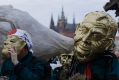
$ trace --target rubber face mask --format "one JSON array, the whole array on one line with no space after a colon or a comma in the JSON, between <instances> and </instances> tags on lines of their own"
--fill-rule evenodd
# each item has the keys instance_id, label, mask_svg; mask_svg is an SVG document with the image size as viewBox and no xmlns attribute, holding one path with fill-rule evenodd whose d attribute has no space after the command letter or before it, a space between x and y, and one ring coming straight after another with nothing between
<instances>
[{"instance_id":1,"label":"rubber face mask","mask_svg":"<svg viewBox=\"0 0 119 80\"><path fill-rule=\"evenodd\" d=\"M17 52L18 55L20 52L26 44L24 41L17 36L13 35L8 35L7 39L8 40L4 41L4 45L2 50L2 54L3 58L10 58L10 53L8 52L9 50L10 49L14 47L15 47L15 48Z\"/></svg>"},{"instance_id":2,"label":"rubber face mask","mask_svg":"<svg viewBox=\"0 0 119 80\"><path fill-rule=\"evenodd\" d=\"M84 20L77 28L75 34L76 34L74 38L75 41L74 46L74 52L76 57L82 62L86 62L95 58L99 56L100 55L101 55L106 51L110 50L112 47L114 39L116 32L117 26L116 22L113 22L112 18L107 14L104 12L94 12L87 14Z\"/></svg>"},{"instance_id":3,"label":"rubber face mask","mask_svg":"<svg viewBox=\"0 0 119 80\"><path fill-rule=\"evenodd\" d=\"M61 62L63 65L67 65L71 63L73 55L72 53L68 54L61 54L60 57Z\"/></svg>"}]
</instances>

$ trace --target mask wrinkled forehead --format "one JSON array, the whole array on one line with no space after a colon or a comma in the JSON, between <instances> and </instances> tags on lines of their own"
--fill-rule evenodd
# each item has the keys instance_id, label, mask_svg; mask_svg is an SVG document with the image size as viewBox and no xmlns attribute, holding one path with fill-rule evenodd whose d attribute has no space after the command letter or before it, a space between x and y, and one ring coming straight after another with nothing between
<instances>
[{"instance_id":1,"label":"mask wrinkled forehead","mask_svg":"<svg viewBox=\"0 0 119 80\"><path fill-rule=\"evenodd\" d=\"M83 24L90 23L88 24L97 25L103 24L105 28L107 28L109 31L108 30L109 34L110 35L114 37L117 31L117 27L118 27L116 20L112 18L109 14L103 11L94 11L96 12L92 12L87 14L82 22L83 23L79 23L81 24L77 26L79 27ZM100 27L102 27L101 25Z\"/></svg>"},{"instance_id":2,"label":"mask wrinkled forehead","mask_svg":"<svg viewBox=\"0 0 119 80\"><path fill-rule=\"evenodd\" d=\"M102 23L106 23L105 24L109 21L110 22L116 22L110 15L105 12L101 11L100 12L98 11L94 12L92 12L87 14L84 19L84 22L92 22L92 23L100 21L98 22Z\"/></svg>"}]
</instances>

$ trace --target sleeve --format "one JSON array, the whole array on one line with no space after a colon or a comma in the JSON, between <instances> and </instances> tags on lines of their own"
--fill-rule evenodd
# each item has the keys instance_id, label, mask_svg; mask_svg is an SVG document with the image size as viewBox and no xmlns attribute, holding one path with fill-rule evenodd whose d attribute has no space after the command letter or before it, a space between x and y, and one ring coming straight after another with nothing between
<instances>
[{"instance_id":1,"label":"sleeve","mask_svg":"<svg viewBox=\"0 0 119 80\"><path fill-rule=\"evenodd\" d=\"M5 61L4 61L1 67L1 71L0 72L1 76L5 76L9 75L12 71L13 64L8 60L7 60Z\"/></svg>"},{"instance_id":2,"label":"sleeve","mask_svg":"<svg viewBox=\"0 0 119 80\"><path fill-rule=\"evenodd\" d=\"M21 63L17 64L14 68L14 73L19 76L21 76L19 77L23 80L45 80L43 79L45 75L44 74L44 63L39 63L41 62L37 63L31 68L26 67Z\"/></svg>"},{"instance_id":3,"label":"sleeve","mask_svg":"<svg viewBox=\"0 0 119 80\"><path fill-rule=\"evenodd\" d=\"M118 59L116 59L112 60L112 61L108 67L107 70L107 79L105 80L119 80L119 63Z\"/></svg>"}]
</instances>

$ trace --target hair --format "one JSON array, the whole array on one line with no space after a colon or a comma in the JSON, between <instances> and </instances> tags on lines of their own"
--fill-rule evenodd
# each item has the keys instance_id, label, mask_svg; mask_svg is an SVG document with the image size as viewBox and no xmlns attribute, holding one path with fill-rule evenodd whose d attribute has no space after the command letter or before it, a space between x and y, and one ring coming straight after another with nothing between
<instances>
[{"instance_id":1,"label":"hair","mask_svg":"<svg viewBox=\"0 0 119 80\"><path fill-rule=\"evenodd\" d=\"M115 19L114 19L107 13L103 11L97 11L89 13L85 16L84 22L89 22L89 18L92 22L97 22L93 24L95 24L99 23L100 24L104 24L105 26L108 30L108 31L107 35L113 38L115 37L117 31L118 25Z\"/></svg>"}]
</instances>

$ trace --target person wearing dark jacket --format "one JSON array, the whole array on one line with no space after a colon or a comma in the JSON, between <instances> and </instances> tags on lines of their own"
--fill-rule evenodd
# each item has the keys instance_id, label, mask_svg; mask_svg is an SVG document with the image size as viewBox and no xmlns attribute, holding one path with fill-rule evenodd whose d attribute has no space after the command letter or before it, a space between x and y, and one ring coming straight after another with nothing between
<instances>
[{"instance_id":1,"label":"person wearing dark jacket","mask_svg":"<svg viewBox=\"0 0 119 80\"><path fill-rule=\"evenodd\" d=\"M1 73L0 73L2 78L7 78L9 80L45 80L45 69L46 63L44 61L37 59L34 55L33 57L32 43L30 35L25 31L20 29L14 29L8 33L7 40L4 41L4 47L2 51L2 56L4 60L3 65L2 63Z\"/></svg>"},{"instance_id":2,"label":"person wearing dark jacket","mask_svg":"<svg viewBox=\"0 0 119 80\"><path fill-rule=\"evenodd\" d=\"M114 54L112 50L113 50L114 43L115 37L117 30L117 26L118 26L116 21L107 13L103 11L94 11L96 12L91 12L86 15L84 19L77 28L75 32L74 43L74 56L72 60L71 69L70 74L69 72L70 77L75 76L75 74L79 73L84 76L86 80L119 80L119 62L117 58Z\"/></svg>"},{"instance_id":3,"label":"person wearing dark jacket","mask_svg":"<svg viewBox=\"0 0 119 80\"><path fill-rule=\"evenodd\" d=\"M74 45L74 50L72 51L73 55L73 57L69 57L72 59L68 59L70 62L68 68L67 65L68 64L62 64L62 70L61 70L57 73L63 76L58 76L59 79L51 77L51 80L55 79L60 80L119 80L119 62L117 58L113 52L114 41L117 29L117 23L110 15L103 11L94 11L96 12L91 12L86 15L83 21L77 27L76 32L75 30ZM67 59L65 55L65 58L60 57L62 58L60 59ZM66 55L69 56L69 54ZM52 74L55 75L57 74ZM67 67L67 69L65 68ZM62 63L62 60L61 61Z\"/></svg>"}]
</instances>

